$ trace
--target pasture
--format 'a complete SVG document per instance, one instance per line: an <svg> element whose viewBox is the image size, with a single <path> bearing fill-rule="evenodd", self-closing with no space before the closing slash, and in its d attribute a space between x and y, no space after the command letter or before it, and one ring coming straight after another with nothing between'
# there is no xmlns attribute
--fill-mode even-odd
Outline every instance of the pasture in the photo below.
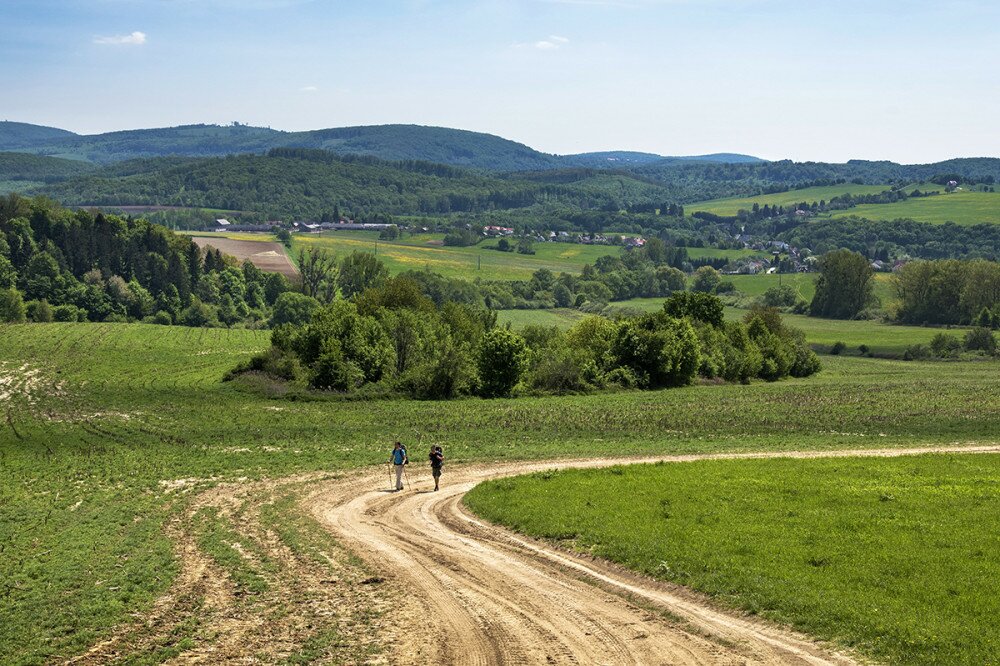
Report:
<svg viewBox="0 0 1000 666"><path fill-rule="evenodd" d="M389 441L399 437L413 444L416 429L446 446L451 463L596 455L772 449L887 447L995 440L1000 412L995 363L911 363L831 356L817 377L774 384L695 386L675 390L499 400L470 399L446 403L394 400L278 400L220 379L229 368L268 345L268 331L197 329L136 324L29 324L0 326L0 384L5 418L0 431L0 582L0 652L15 663L40 664L77 655L135 613L146 613L174 580L178 560L167 529L188 504L189 492L229 480L271 478L320 470L329 474L383 463ZM229 547L227 516L198 527L219 565L240 576L240 554ZM273 520L287 526L309 523L288 501ZM170 645L199 639L197 626L179 628ZM253 577L248 575L246 604L254 604ZM266 562L255 566L259 576L269 575Z"/></svg>
<svg viewBox="0 0 1000 666"><path fill-rule="evenodd" d="M1000 573L1000 512L1000 454L949 454L880 459L849 458L706 461L543 473L485 482L466 496L467 505L482 516L533 536L554 541L567 548L615 561L641 573L701 590L723 603L859 651L881 662L904 664L991 664L1000 650L1000 598L995 593L995 582Z"/></svg>
<svg viewBox="0 0 1000 666"><path fill-rule="evenodd" d="M766 205L775 206L793 206L798 203L810 203L824 200L828 201L834 197L845 194L859 195L868 194L877 194L889 189L890 185L861 185L850 183L836 185L805 188L785 192L745 197L737 197L718 199L694 203L684 206L687 213L702 211L722 216L734 216L741 210L751 210L754 203L762 207Z"/></svg>
<svg viewBox="0 0 1000 666"><path fill-rule="evenodd" d="M939 224L950 222L960 225L995 224L1000 223L1000 192L957 191L952 193L944 193L934 196L916 198L890 204L873 204L859 205L849 209L833 213L830 217L839 218L854 215L874 220L891 220L906 218L928 223Z"/></svg>

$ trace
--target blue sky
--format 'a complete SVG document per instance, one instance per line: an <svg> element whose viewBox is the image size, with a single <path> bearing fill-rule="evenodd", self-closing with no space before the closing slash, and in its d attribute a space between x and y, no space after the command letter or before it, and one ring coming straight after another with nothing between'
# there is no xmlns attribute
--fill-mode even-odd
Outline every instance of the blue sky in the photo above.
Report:
<svg viewBox="0 0 1000 666"><path fill-rule="evenodd" d="M627 148L674 155L730 151L777 159L840 161L855 158L924 162L959 156L1000 156L1000 4L990 0L941 1L907 0L367 0L1 0L0 9L0 119L53 125L83 133L202 122L241 122L290 130L394 122L439 125L494 133L554 153Z"/></svg>

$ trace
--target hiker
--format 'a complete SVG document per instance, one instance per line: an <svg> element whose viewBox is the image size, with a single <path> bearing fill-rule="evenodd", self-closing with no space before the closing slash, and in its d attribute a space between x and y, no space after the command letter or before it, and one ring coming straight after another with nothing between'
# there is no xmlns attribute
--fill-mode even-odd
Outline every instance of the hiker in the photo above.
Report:
<svg viewBox="0 0 1000 666"><path fill-rule="evenodd" d="M391 462L395 468L396 491L400 491L404 489L402 478L404 473L404 466L408 464L408 458L406 448L398 441L396 441L391 456Z"/></svg>
<svg viewBox="0 0 1000 666"><path fill-rule="evenodd" d="M434 491L439 491L439 485L444 459L442 447L438 445L432 445L429 456L433 476L435 485Z"/></svg>

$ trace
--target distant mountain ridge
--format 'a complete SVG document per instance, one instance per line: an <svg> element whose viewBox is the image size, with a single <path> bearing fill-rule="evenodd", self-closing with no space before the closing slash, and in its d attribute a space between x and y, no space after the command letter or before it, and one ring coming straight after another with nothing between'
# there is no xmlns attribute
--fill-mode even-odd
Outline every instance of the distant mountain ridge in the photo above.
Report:
<svg viewBox="0 0 1000 666"><path fill-rule="evenodd" d="M401 124L334 128L295 132L243 125L196 125L119 131L93 135L80 135L60 129L6 121L0 123L0 151L16 151L78 160L99 164L108 164L131 159L169 156L206 157L265 152L270 149L285 147L319 149L341 154L369 155L386 160L418 160L492 171L533 171L567 167L618 168L668 161L761 162L760 158L726 153L689 157L666 157L650 153L615 151L560 156L541 152L523 144L490 134L439 127Z"/></svg>

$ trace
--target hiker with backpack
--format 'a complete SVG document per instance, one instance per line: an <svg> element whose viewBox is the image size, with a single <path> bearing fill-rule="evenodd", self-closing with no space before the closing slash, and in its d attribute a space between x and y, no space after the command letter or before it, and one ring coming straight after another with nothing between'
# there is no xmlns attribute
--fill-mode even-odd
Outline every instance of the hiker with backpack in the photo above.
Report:
<svg viewBox="0 0 1000 666"><path fill-rule="evenodd" d="M441 446L437 445L433 445L430 451L429 458L432 470L432 474L435 484L434 491L439 491L439 485L444 459L443 450Z"/></svg>
<svg viewBox="0 0 1000 666"><path fill-rule="evenodd" d="M407 452L401 442L396 441L391 456L390 461L394 468L395 474L395 490L400 491L404 489L403 482L403 477L405 466L409 463Z"/></svg>

